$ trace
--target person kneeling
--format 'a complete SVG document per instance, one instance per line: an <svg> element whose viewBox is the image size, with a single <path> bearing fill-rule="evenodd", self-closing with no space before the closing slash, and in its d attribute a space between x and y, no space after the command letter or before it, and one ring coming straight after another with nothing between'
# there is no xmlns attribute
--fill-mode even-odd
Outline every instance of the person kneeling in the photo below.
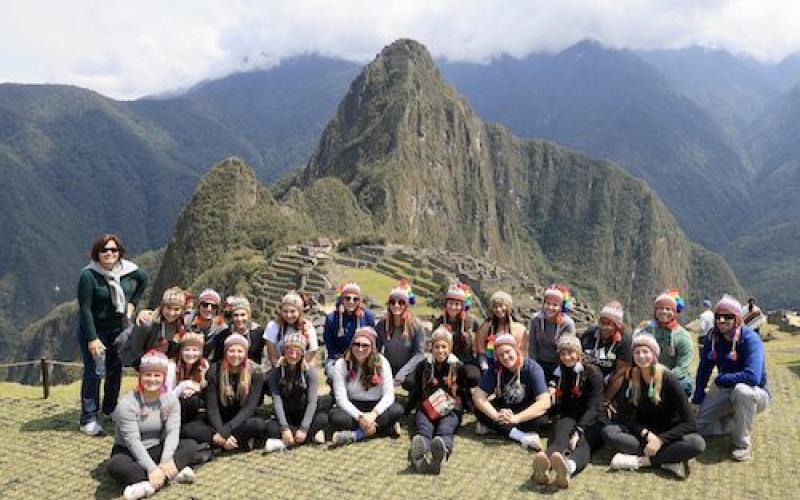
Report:
<svg viewBox="0 0 800 500"><path fill-rule="evenodd" d="M114 414L117 425L113 448L107 468L110 475L119 482L126 486L123 494L126 499L137 499L151 496L168 481L188 483L195 481L194 471L188 466L199 445L191 439L181 440L179 435L181 422L180 405L176 396L163 390L168 364L167 355L152 349L139 360L139 382L136 388L121 399Z"/></svg>
<svg viewBox="0 0 800 500"><path fill-rule="evenodd" d="M463 364L452 352L453 340L452 335L446 326L442 325L434 331L431 337L431 345L432 353L425 354L425 360L417 365L414 374L414 384L410 396L410 406L416 408L415 431L408 457L417 472L439 474L443 463L453 451L453 437L460 424L463 411L463 403L469 397L467 376Z"/></svg>
<svg viewBox="0 0 800 500"><path fill-rule="evenodd" d="M537 431L545 422L544 416L550 407L550 397L542 368L532 359L523 359L515 338L509 334L497 335L494 344L495 368L484 373L477 388L473 391L473 399L477 421L476 430L477 434L485 434L491 429L520 443L523 448L537 451L541 450L541 442ZM492 392L496 396L490 403L489 396Z"/></svg>
<svg viewBox="0 0 800 500"><path fill-rule="evenodd" d="M327 414L318 411L318 378L317 371L306 359L306 341L302 332L292 332L282 339L283 355L276 360L275 367L268 375L267 382L273 403L274 418L267 422L267 439L265 447L266 452L282 451L294 446L298 446L306 442L309 435L314 442L320 444L325 442L324 429L327 425Z"/></svg>
<svg viewBox="0 0 800 500"><path fill-rule="evenodd" d="M600 443L601 425L598 420L601 413L604 387L602 374L599 368L590 363L584 364L580 340L574 334L565 334L560 337L557 343L559 364L554 371L555 380L553 390L556 410L560 415L554 426L546 452L540 452L535 455L533 462L533 480L538 484L546 485L554 482L559 488L568 488L571 476L582 471L589 462L592 452Z"/></svg>
<svg viewBox="0 0 800 500"><path fill-rule="evenodd" d="M611 468L634 470L644 467L659 467L671 471L683 480L689 473L688 461L701 453L705 448L705 441L697 432L694 416L679 379L668 369L658 362L660 351L659 345L653 335L641 333L634 336L632 341L634 366L629 372L623 387L617 398L618 420L620 424L612 424L605 427L602 433L604 441L613 449L620 452L612 457Z"/></svg>
<svg viewBox="0 0 800 500"><path fill-rule="evenodd" d="M373 327L361 327L355 331L351 344L342 357L336 361L333 371L333 388L336 405L330 412L329 419L331 426L335 431L332 437L332 445L338 446L362 440L378 433L399 436L399 420L404 414L402 406L395 402L394 384L390 364L377 350L377 335Z"/></svg>

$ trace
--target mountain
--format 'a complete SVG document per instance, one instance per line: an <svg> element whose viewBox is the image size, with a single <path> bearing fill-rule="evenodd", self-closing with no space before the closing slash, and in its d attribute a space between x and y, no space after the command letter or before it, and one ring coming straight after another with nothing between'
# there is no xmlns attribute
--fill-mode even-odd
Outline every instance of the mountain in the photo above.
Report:
<svg viewBox="0 0 800 500"><path fill-rule="evenodd" d="M647 181L666 203L692 239L711 248L722 248L730 238L731 222L745 213L749 203L746 185L751 173L740 147L706 110L672 86L658 70L631 51L606 48L595 42L585 41L554 55L534 54L523 59L500 58L486 65L442 63L442 72L445 78L465 94L480 115L487 119L505 124L522 137L538 137L552 140L619 164L632 174ZM741 199L742 203L730 204L730 195Z"/></svg>
<svg viewBox="0 0 800 500"><path fill-rule="evenodd" d="M649 308L652 297L666 286L680 286L695 297L727 290L742 291L729 268L720 257L690 243L658 196L643 183L608 162L598 161L546 141L517 139L501 126L484 123L452 87L445 84L425 48L412 40L401 40L388 47L358 75L325 131L305 170L293 180L297 188L321 178L334 176L346 184L382 234L395 241L415 246L452 249L492 259L503 265L521 266L545 276L562 276L597 301L616 295L638 314ZM695 280L710 263L722 278L715 289Z"/></svg>

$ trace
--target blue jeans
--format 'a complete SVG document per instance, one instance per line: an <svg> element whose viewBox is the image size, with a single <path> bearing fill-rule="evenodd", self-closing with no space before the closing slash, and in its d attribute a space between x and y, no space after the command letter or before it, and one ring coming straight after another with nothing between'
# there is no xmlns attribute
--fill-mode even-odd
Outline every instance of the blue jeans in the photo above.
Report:
<svg viewBox="0 0 800 500"><path fill-rule="evenodd" d="M97 419L100 406L100 378L96 373L95 361L89 351L88 341L83 333L79 328L78 339L84 366L81 389L81 407L80 424L84 425ZM104 395L102 403L102 412L106 415L111 415L115 409L120 391L122 372L122 364L114 341L121 331L117 330L108 332L98 332L98 337L106 347L106 374L104 386Z"/></svg>

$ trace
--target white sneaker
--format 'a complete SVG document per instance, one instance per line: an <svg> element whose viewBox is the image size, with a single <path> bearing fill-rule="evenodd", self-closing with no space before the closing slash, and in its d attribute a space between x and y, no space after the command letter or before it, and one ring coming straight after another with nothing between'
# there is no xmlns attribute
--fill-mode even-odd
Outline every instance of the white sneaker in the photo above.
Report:
<svg viewBox="0 0 800 500"><path fill-rule="evenodd" d="M491 430L485 425L478 421L476 421L475 429L475 433L478 435L485 435L489 434Z"/></svg>
<svg viewBox="0 0 800 500"><path fill-rule="evenodd" d="M661 464L661 468L668 471L672 473L676 476L681 479L686 479L689 474L688 464L684 462L678 463L665 463Z"/></svg>
<svg viewBox="0 0 800 500"><path fill-rule="evenodd" d="M732 451L731 455L734 460L739 461L748 461L752 459L752 446L748 446L745 448L737 448Z"/></svg>
<svg viewBox="0 0 800 500"><path fill-rule="evenodd" d="M92 436L97 436L103 434L103 429L101 425L95 420L94 420L80 427L80 431L87 435Z"/></svg>
<svg viewBox="0 0 800 500"><path fill-rule="evenodd" d="M281 439L277 439L271 438L272 439L267 439L264 450L266 453L270 453L278 451L285 451L286 447L284 443Z"/></svg>
<svg viewBox="0 0 800 500"><path fill-rule="evenodd" d="M620 453L616 453L613 457L611 461L610 468L617 470L638 470L640 466L639 459L637 455L626 454Z"/></svg>
<svg viewBox="0 0 800 500"><path fill-rule="evenodd" d="M319 444L323 444L325 441L325 435L323 430L319 430L313 437L313 439L314 443Z"/></svg>
<svg viewBox="0 0 800 500"><path fill-rule="evenodd" d="M186 465L175 477L175 482L183 484L193 484L196 480L196 476L192 468Z"/></svg>
<svg viewBox="0 0 800 500"><path fill-rule="evenodd" d="M520 445L524 448L528 450L539 451L542 449L540 437L537 433L533 432L531 433L526 433L524 437L520 441Z"/></svg>
<svg viewBox="0 0 800 500"><path fill-rule="evenodd" d="M123 495L126 500L136 500L148 497L155 494L155 490L149 481L143 481L127 486L124 490Z"/></svg>

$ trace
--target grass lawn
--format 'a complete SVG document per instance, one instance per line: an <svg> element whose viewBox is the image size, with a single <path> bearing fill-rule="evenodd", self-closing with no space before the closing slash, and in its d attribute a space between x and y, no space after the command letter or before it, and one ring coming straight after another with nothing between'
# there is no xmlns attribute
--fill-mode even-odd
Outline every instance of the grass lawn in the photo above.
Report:
<svg viewBox="0 0 800 500"><path fill-rule="evenodd" d="M372 300L379 304L384 304L388 296L391 289L398 285L398 281L392 277L370 269L361 269L343 266L338 266L332 273L336 284L349 281L354 281L358 283L361 288L363 293L372 298ZM414 288L412 280L411 285L414 290L416 297L416 304L413 308L414 312L419 315L438 315L440 311L430 305L432 297L430 297L420 290Z"/></svg>

